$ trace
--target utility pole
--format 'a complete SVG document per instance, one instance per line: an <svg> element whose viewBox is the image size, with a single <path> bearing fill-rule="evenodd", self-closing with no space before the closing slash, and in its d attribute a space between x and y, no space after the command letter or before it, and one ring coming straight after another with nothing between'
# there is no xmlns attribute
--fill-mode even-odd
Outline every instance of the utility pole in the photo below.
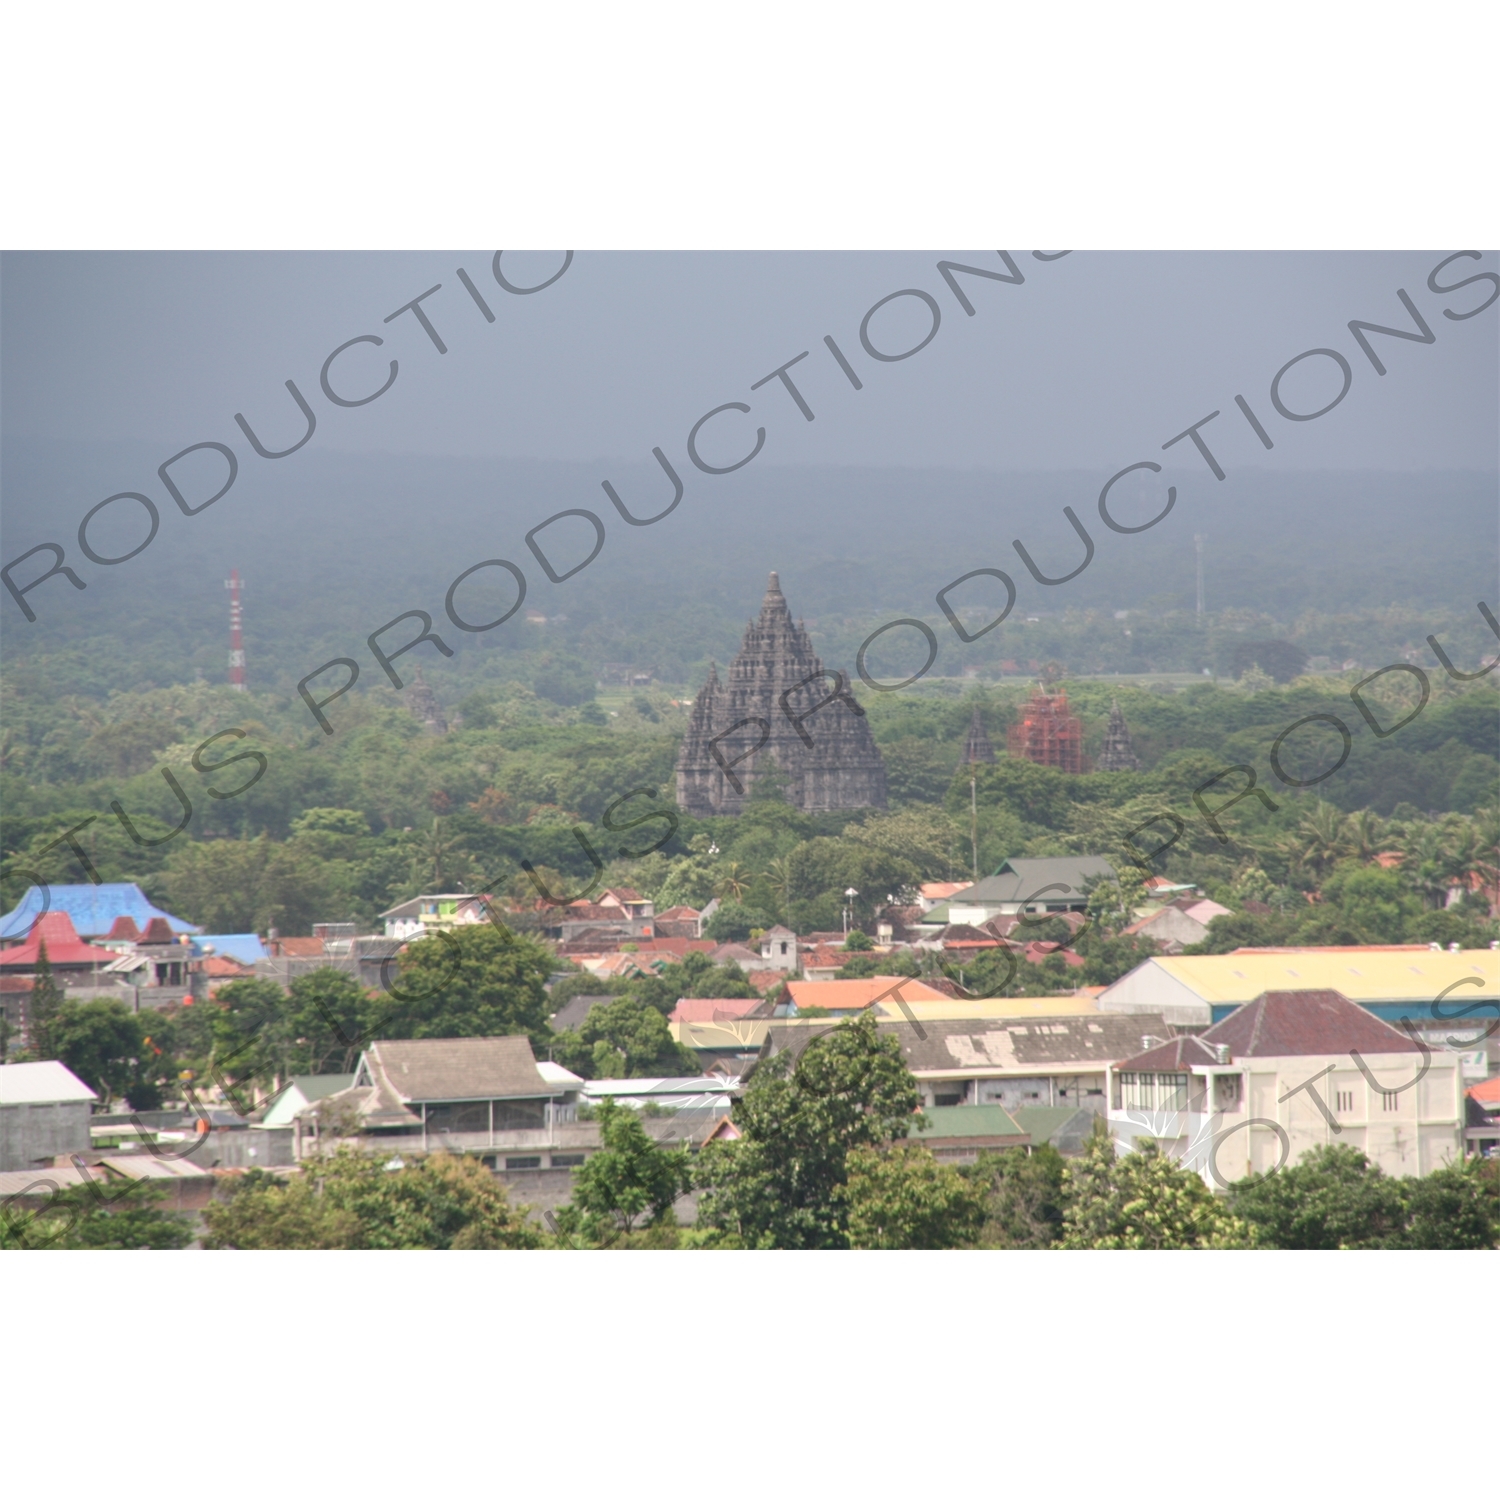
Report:
<svg viewBox="0 0 1500 1500"><path fill-rule="evenodd" d="M970 780L971 788L971 847L973 878L976 885L979 880L977 850L977 784L975 776L971 776Z"/></svg>
<svg viewBox="0 0 1500 1500"><path fill-rule="evenodd" d="M1196 561L1196 614L1201 618L1205 612L1205 601L1203 567L1203 559L1204 545L1207 539L1205 534L1195 534L1193 539L1195 547Z"/></svg>

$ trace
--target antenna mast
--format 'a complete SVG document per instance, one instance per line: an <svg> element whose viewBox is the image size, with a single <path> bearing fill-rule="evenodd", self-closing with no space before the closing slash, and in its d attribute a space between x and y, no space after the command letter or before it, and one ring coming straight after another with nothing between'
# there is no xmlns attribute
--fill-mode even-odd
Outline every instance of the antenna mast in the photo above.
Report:
<svg viewBox="0 0 1500 1500"><path fill-rule="evenodd" d="M245 656L242 639L242 617L241 582L237 569L232 569L230 579L225 581L225 586L230 592L230 627L229 684L234 691L246 691L245 674Z"/></svg>

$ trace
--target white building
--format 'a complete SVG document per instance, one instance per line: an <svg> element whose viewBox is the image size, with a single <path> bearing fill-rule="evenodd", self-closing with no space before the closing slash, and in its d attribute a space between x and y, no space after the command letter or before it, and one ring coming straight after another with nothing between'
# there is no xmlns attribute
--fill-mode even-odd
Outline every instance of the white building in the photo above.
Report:
<svg viewBox="0 0 1500 1500"><path fill-rule="evenodd" d="M1144 1135L1156 1138L1166 1152L1219 1188L1252 1171L1267 1172L1294 1163L1315 1146L1340 1143L1362 1150L1372 1163L1391 1175L1420 1176L1463 1157L1464 1095L1459 1054L1428 1046L1410 1032L1392 1027L1333 990L1266 992L1200 1035L1169 1039L1110 1068L1108 1120L1122 1145Z"/></svg>
<svg viewBox="0 0 1500 1500"><path fill-rule="evenodd" d="M90 1108L98 1095L59 1061L41 1061L0 1066L0 1171L17 1171L50 1164L54 1157L91 1149Z"/></svg>

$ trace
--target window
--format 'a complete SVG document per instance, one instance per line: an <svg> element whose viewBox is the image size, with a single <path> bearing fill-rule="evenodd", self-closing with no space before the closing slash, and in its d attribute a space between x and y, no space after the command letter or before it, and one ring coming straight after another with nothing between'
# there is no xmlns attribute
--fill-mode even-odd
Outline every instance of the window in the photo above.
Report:
<svg viewBox="0 0 1500 1500"><path fill-rule="evenodd" d="M963 1097L962 1093L956 1092L952 1093L934 1093L934 1107L948 1107L960 1105Z"/></svg>
<svg viewBox="0 0 1500 1500"><path fill-rule="evenodd" d="M494 1104L495 1128L499 1130L530 1129L541 1129L546 1125L545 1102L541 1100L496 1100Z"/></svg>
<svg viewBox="0 0 1500 1500"><path fill-rule="evenodd" d="M1121 1105L1123 1109L1147 1112L1164 1111L1181 1111L1187 1108L1187 1075L1179 1073L1122 1073Z"/></svg>
<svg viewBox="0 0 1500 1500"><path fill-rule="evenodd" d="M1382 1105L1383 1111L1395 1111L1400 1109L1400 1097L1398 1093L1392 1092L1382 1092Z"/></svg>
<svg viewBox="0 0 1500 1500"><path fill-rule="evenodd" d="M1336 1094L1336 1113L1349 1113L1353 1111L1354 1105L1353 1091L1338 1090Z"/></svg>
<svg viewBox="0 0 1500 1500"><path fill-rule="evenodd" d="M540 1168L541 1160L539 1156L509 1156L505 1158L505 1166L507 1171L520 1170L530 1170Z"/></svg>
<svg viewBox="0 0 1500 1500"><path fill-rule="evenodd" d="M550 1164L552 1168L570 1168L582 1165L586 1159L584 1153L568 1154L554 1154L550 1157Z"/></svg>
<svg viewBox="0 0 1500 1500"><path fill-rule="evenodd" d="M1241 1109L1242 1089L1242 1074L1215 1074L1214 1079L1214 1111L1222 1113L1237 1112Z"/></svg>

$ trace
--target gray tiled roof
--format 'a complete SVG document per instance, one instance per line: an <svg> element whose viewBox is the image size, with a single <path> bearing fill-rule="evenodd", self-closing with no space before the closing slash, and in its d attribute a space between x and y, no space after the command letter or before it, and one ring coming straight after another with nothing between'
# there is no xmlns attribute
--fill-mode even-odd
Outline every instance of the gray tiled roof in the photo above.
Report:
<svg viewBox="0 0 1500 1500"><path fill-rule="evenodd" d="M546 1082L538 1072L527 1036L501 1037L382 1041L371 1043L365 1054L374 1072L382 1076L391 1093L404 1102L552 1096L565 1091Z"/></svg>
<svg viewBox="0 0 1500 1500"><path fill-rule="evenodd" d="M897 1035L907 1064L915 1073L1049 1068L1060 1064L1116 1062L1144 1051L1146 1036L1164 1037L1167 1027L1159 1015L1140 1014L1128 1015L1085 1014L1074 1016L1046 1016L1009 1019L897 1022L881 1025L881 1033Z"/></svg>
<svg viewBox="0 0 1500 1500"><path fill-rule="evenodd" d="M1098 856L1068 856L1052 858L1015 858L1006 860L998 872L956 893L950 898L949 905L960 905L1009 903L1032 899L1057 904L1076 900L1082 895L1085 883L1091 877L1114 879L1117 873L1108 861Z"/></svg>

